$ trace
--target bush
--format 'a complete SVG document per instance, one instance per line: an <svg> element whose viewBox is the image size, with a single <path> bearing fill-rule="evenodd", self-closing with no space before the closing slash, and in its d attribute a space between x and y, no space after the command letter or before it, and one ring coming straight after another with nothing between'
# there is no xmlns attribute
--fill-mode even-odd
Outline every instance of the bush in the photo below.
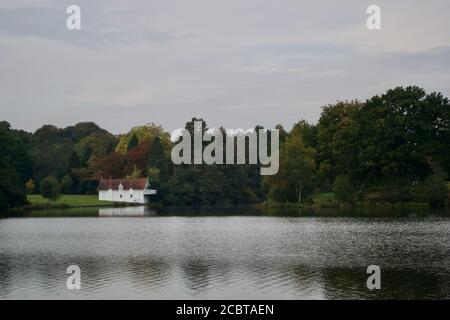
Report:
<svg viewBox="0 0 450 320"><path fill-rule="evenodd" d="M2 163L0 158L0 175L3 179L0 179L0 208L8 208L17 207L23 205L26 201L26 192L24 183L21 180L18 174L12 165L7 163Z"/></svg>
<svg viewBox="0 0 450 320"><path fill-rule="evenodd" d="M74 182L69 174L66 174L62 179L60 185L60 192L63 194L70 194L72 191Z"/></svg>
<svg viewBox="0 0 450 320"><path fill-rule="evenodd" d="M441 176L436 174L434 174L429 176L421 183L417 186L413 187L412 190L413 199L416 201L429 203L433 207L444 206L448 198L448 189Z"/></svg>
<svg viewBox="0 0 450 320"><path fill-rule="evenodd" d="M30 178L25 184L26 189L28 194L33 194L35 190L35 185L34 181Z"/></svg>
<svg viewBox="0 0 450 320"><path fill-rule="evenodd" d="M60 197L58 181L54 178L50 176L43 179L40 184L40 192L43 198L45 198L49 200L50 201L55 201Z"/></svg>
<svg viewBox="0 0 450 320"><path fill-rule="evenodd" d="M336 199L341 202L348 203L354 203L355 199L355 190L351 181L350 177L346 175L338 175L335 179L333 185L333 192Z"/></svg>

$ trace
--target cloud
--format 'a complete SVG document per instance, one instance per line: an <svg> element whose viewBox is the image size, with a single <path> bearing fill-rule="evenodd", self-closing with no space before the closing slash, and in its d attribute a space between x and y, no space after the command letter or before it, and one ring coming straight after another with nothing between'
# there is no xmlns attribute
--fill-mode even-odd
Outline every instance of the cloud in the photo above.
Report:
<svg viewBox="0 0 450 320"><path fill-rule="evenodd" d="M239 0L221 1L198 0L148 1L143 0L77 1L82 11L82 31L70 31L65 28L66 8L73 1L2 1L0 9L0 110L3 118L16 127L33 130L45 123L52 123L63 126L86 120L95 121L115 133L123 132L134 126L153 121L170 130L184 126L185 122L194 116L205 118L211 127L250 128L258 123L269 128L280 122L287 128L300 119L317 121L323 105L344 99L365 99L397 85L416 85L450 95L450 21L447 17L450 3L444 0L418 1L377 1L382 10L382 30L373 32L365 28L366 4L358 0L339 1L279 1Z"/></svg>
<svg viewBox="0 0 450 320"><path fill-rule="evenodd" d="M70 16L66 13L66 9L73 1L59 1L57 2L47 2L47 5L38 6L25 4L0 8L0 33L11 36L20 37L35 37L64 42L72 45L91 46L96 46L112 44L130 43L142 41L148 41L161 42L191 36L183 33L177 34L152 28L152 12L143 12L137 9L129 11L123 10L118 11L110 7L104 2L102 7L99 2L77 1L81 9L82 25L81 30L72 31L66 28L66 19Z"/></svg>

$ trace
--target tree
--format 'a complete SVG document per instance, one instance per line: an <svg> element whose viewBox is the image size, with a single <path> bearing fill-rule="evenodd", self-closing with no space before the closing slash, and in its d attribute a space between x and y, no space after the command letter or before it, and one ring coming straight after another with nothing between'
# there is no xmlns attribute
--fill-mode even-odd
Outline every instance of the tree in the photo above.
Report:
<svg viewBox="0 0 450 320"><path fill-rule="evenodd" d="M68 162L68 168L71 169L76 169L80 167L81 163L80 157L79 157L77 152L74 149L70 154Z"/></svg>
<svg viewBox="0 0 450 320"><path fill-rule="evenodd" d="M130 140L127 145L127 151L130 151L131 150L139 144L139 141L136 135L137 134L133 134Z"/></svg>
<svg viewBox="0 0 450 320"><path fill-rule="evenodd" d="M0 176L2 177L0 180L0 208L5 208L16 207L22 205L26 202L26 193L24 185L19 175L12 164L6 163L2 164L4 165L0 165Z"/></svg>
<svg viewBox="0 0 450 320"><path fill-rule="evenodd" d="M339 201L346 203L350 203L352 204L355 200L355 192L354 187L349 176L347 175L338 175L334 180L333 185L333 189L334 197Z"/></svg>
<svg viewBox="0 0 450 320"><path fill-rule="evenodd" d="M158 181L160 179L164 181L168 178L168 161L169 161L166 157L163 145L159 136L156 136L153 141L149 154L148 160L148 164L149 172L156 173L154 177Z"/></svg>
<svg viewBox="0 0 450 320"><path fill-rule="evenodd" d="M149 152L151 145L150 140L146 139L126 153L126 160L125 173L129 175L134 171L136 166L141 172L145 172L147 168L147 164L148 160Z"/></svg>
<svg viewBox="0 0 450 320"><path fill-rule="evenodd" d="M125 156L115 151L105 156L101 156L92 158L89 162L87 176L84 176L85 180L87 178L96 180L100 180L101 177L108 178L106 177L120 178L124 176L124 170L126 162L126 158ZM79 171L78 170L79 174L83 174L83 171Z"/></svg>
<svg viewBox="0 0 450 320"><path fill-rule="evenodd" d="M407 184L417 177L423 177L428 171L424 156L420 151L420 143L416 134L417 125L411 120L426 94L423 90L418 88L409 87L405 89L401 88L390 90L380 96L374 96L365 103L361 111L356 117L359 126L358 161L354 161L356 172L354 178L367 180L370 184L375 185L385 184L391 180L403 180Z"/></svg>
<svg viewBox="0 0 450 320"><path fill-rule="evenodd" d="M362 103L357 101L341 102L324 108L317 126L318 178L320 186L326 186L338 175L348 175L353 183L364 191L388 186L401 191L405 186L409 187L413 181L420 181L432 173L429 159L443 167L448 178L450 169L450 105L448 100L438 93L427 94L423 89L416 87L396 87L379 96L375 96Z"/></svg>
<svg viewBox="0 0 450 320"><path fill-rule="evenodd" d="M47 199L50 201L55 201L60 197L58 181L54 178L54 177L50 176L43 179L40 184L40 190L42 197Z"/></svg>
<svg viewBox="0 0 450 320"><path fill-rule="evenodd" d="M284 143L288 136L288 134L284 128L281 124L277 124L275 127L275 129L279 130L279 140L280 144L283 143ZM259 132L258 130L257 132Z"/></svg>
<svg viewBox="0 0 450 320"><path fill-rule="evenodd" d="M278 174L265 177L265 184L269 191L268 198L280 202L301 202L305 193L312 191L315 166L314 156L315 158L315 150L305 146L301 136L295 135L291 135L281 147L280 162L280 168Z"/></svg>
<svg viewBox="0 0 450 320"><path fill-rule="evenodd" d="M448 101L439 94L433 93L428 95L423 89L416 87L397 87L380 96L376 96L368 100L355 118L359 126L358 138L358 158L354 165L357 170L358 179L363 179L376 184L383 184L392 179L397 181L402 180L409 185L412 181L421 180L431 174L432 170L429 160L431 158L447 170L446 174L448 175L448 152L450 145L450 106Z"/></svg>
<svg viewBox="0 0 450 320"><path fill-rule="evenodd" d="M61 181L60 186L60 192L63 194L69 194L72 192L72 188L74 183L70 174L67 173L63 178Z"/></svg>
<svg viewBox="0 0 450 320"><path fill-rule="evenodd" d="M298 132L308 140L309 144L317 144L317 160L319 164L318 173L318 181L321 188L326 190L331 189L332 183L337 175L342 174L347 174L349 170L355 167L358 163L356 159L360 143L358 135L358 124L356 117L363 105L358 101L343 101L333 105L329 105L324 107L316 129L309 128L307 124L300 122L294 126L293 132ZM316 140L311 136L317 131Z"/></svg>
<svg viewBox="0 0 450 320"><path fill-rule="evenodd" d="M69 126L63 129L63 134L71 138L74 143L77 143L86 137L97 134L109 134L106 130L102 129L96 124L93 122L82 122L78 123L73 126Z"/></svg>
<svg viewBox="0 0 450 320"><path fill-rule="evenodd" d="M449 195L449 191L444 181L445 173L441 166L437 164L431 163L431 166L434 172L424 179L419 185L412 187L412 191L413 199L417 201L429 203L433 207L437 207L444 206L447 200Z"/></svg>
<svg viewBox="0 0 450 320"><path fill-rule="evenodd" d="M136 179L141 177L142 173L142 171L138 169L136 165L134 165L134 167L133 171L129 176L128 174L127 178L132 179Z"/></svg>
<svg viewBox="0 0 450 320"><path fill-rule="evenodd" d="M28 194L32 194L35 190L35 185L34 181L30 178L25 184L26 189Z"/></svg>
<svg viewBox="0 0 450 320"><path fill-rule="evenodd" d="M302 138L306 147L310 147L317 148L317 126L309 123L305 120L301 120L294 124L294 125L290 133L292 135L300 135Z"/></svg>
<svg viewBox="0 0 450 320"><path fill-rule="evenodd" d="M58 179L62 178L67 173L69 162L69 158L74 148L74 144L70 135L64 130L51 125L44 125L35 132L33 136L33 141L30 152L33 162L34 180L38 181L47 176L53 176Z"/></svg>
<svg viewBox="0 0 450 320"><path fill-rule="evenodd" d="M105 156L113 151L117 143L118 139L111 134L107 132L108 133L95 133L83 138L75 147L75 149L80 158L79 158L78 162L82 164L86 164L92 156ZM77 158L73 158L73 162L76 163Z"/></svg>
<svg viewBox="0 0 450 320"><path fill-rule="evenodd" d="M12 130L9 123L1 120L0 125L0 208L5 208L14 207L22 205L26 202L26 194L25 181L31 174L31 163L25 142L27 135L20 131Z"/></svg>
<svg viewBox="0 0 450 320"><path fill-rule="evenodd" d="M434 174L429 176L421 183L417 186L412 188L413 199L420 202L424 202L429 203L433 207L437 207L444 206L448 198L449 191L446 185L441 178Z"/></svg>
<svg viewBox="0 0 450 320"><path fill-rule="evenodd" d="M166 150L171 147L170 134L164 130L161 126L158 126L152 123L142 126L138 126L133 128L126 134L119 136L118 142L115 151L121 154L125 154L127 151L127 147L132 135L136 135L139 141L146 141L144 140L152 141L157 136L159 136L163 145Z"/></svg>

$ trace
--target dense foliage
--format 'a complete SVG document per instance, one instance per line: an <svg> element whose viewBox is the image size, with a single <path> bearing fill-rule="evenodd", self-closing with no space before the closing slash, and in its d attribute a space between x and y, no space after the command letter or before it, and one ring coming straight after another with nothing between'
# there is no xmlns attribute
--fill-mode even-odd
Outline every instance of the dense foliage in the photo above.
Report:
<svg viewBox="0 0 450 320"><path fill-rule="evenodd" d="M102 129L94 123L81 123L61 129L51 125L45 125L32 133L12 129L7 122L0 122L0 207L10 207L24 204L26 193L38 192L51 181L64 194L95 194L99 179L144 176L149 177L151 184L159 190L156 201L172 205L236 204L270 200L280 202L308 202L313 194L321 192L333 192L338 201L351 204L360 201L388 202L421 201L437 206L446 203L449 191L444 183L450 177L450 102L439 93L427 93L419 87L399 87L365 101L345 101L325 106L317 125L301 120L287 133L280 124L280 169L277 175L261 178L258 165L172 165L170 154L173 144L168 133L162 127L151 124L133 128L129 133L117 136ZM184 127L192 132L194 118ZM208 128L204 121L203 130Z"/></svg>
<svg viewBox="0 0 450 320"><path fill-rule="evenodd" d="M42 197L50 201L56 201L60 196L59 190L59 186L58 182L55 178L51 177L47 177L43 179L42 180L40 184L40 190Z"/></svg>
<svg viewBox="0 0 450 320"><path fill-rule="evenodd" d="M27 151L27 145L30 138L30 135L22 131L12 130L8 122L0 122L0 208L5 208L17 206L23 204L25 201L25 192L26 194L25 184L26 178L30 176L32 172L31 160Z"/></svg>

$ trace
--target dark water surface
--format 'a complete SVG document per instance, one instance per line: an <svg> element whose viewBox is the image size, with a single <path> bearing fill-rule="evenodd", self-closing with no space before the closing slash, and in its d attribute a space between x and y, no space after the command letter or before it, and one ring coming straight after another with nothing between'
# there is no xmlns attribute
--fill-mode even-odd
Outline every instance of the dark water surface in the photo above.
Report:
<svg viewBox="0 0 450 320"><path fill-rule="evenodd" d="M376 298L437 299L450 298L450 219L448 215L430 214L408 211L395 214L383 210L374 215L364 211L345 217L334 211L301 211L261 213L247 209L228 209L224 211L212 209L175 209L163 212L135 207L131 208L51 210L25 213L0 219L0 299L52 298L73 299L133 298L140 299L370 299ZM366 288L366 267L377 264L381 269L381 290L371 291ZM81 290L68 290L66 268L74 264L81 268Z"/></svg>

